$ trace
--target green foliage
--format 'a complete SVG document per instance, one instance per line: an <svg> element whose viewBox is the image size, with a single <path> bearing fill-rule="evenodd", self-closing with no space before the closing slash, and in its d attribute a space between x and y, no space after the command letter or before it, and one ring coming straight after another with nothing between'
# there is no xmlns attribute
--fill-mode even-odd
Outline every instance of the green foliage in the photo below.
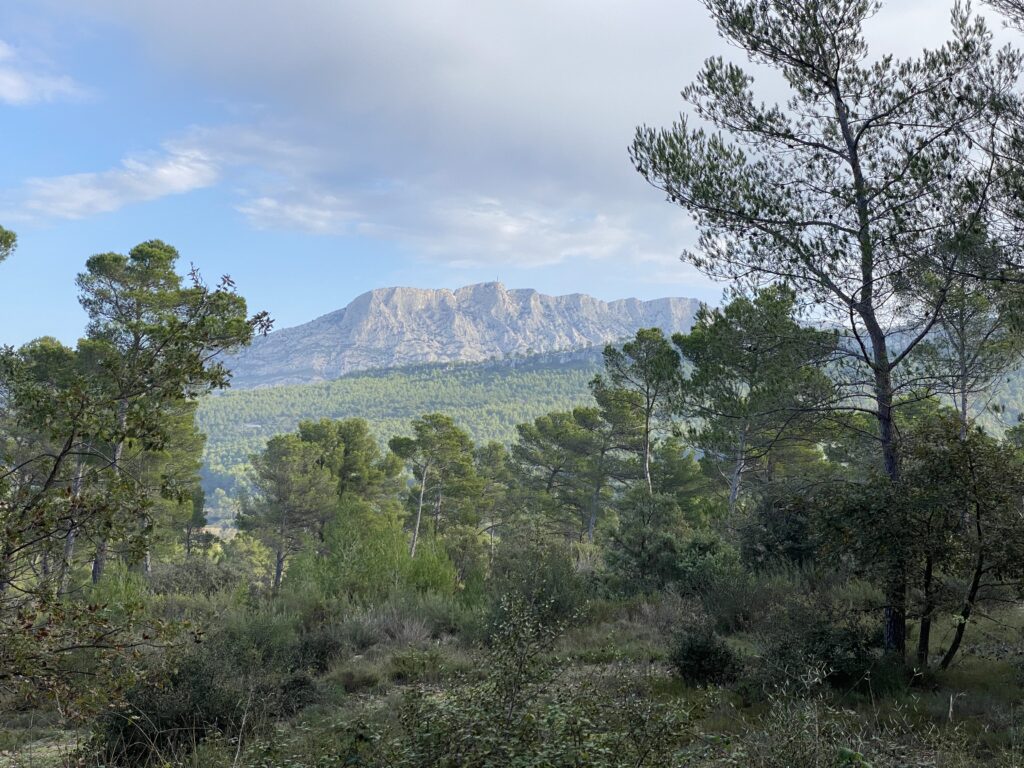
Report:
<svg viewBox="0 0 1024 768"><path fill-rule="evenodd" d="M178 759L192 751L201 740L211 735L244 738L267 725L271 719L290 715L316 700L316 687L306 671L325 667L323 642L318 644L301 632L294 618L286 614L236 612L225 617L224 624L204 639L174 650L97 720L90 751L106 764L129 766L163 765L170 755Z"/></svg>
<svg viewBox="0 0 1024 768"><path fill-rule="evenodd" d="M349 501L340 508L336 517L326 526L322 552L308 551L297 557L288 572L285 584L289 590L303 591L312 589L318 594L363 604L379 603L394 595L412 591L452 594L455 588L455 572L442 547L431 541L425 541L415 561L408 555L408 538L396 514L376 511L367 502Z"/></svg>
<svg viewBox="0 0 1024 768"><path fill-rule="evenodd" d="M633 488L616 505L620 525L611 537L606 555L610 571L626 591L650 592L660 590L681 578L682 552L687 532L682 512L674 496L663 494L653 495L645 488Z"/></svg>
<svg viewBox="0 0 1024 768"><path fill-rule="evenodd" d="M604 351L605 374L596 376L590 385L599 404L606 410L615 410L630 415L638 426L640 461L649 491L652 490L651 467L652 448L656 434L662 428L669 406L676 395L680 381L680 359L660 328L640 329L634 338L628 341L620 348L609 344Z"/></svg>
<svg viewBox="0 0 1024 768"><path fill-rule="evenodd" d="M517 605L520 600L531 607L543 620L560 625L577 615L583 607L586 598L584 582L576 571L568 548L522 531L520 534L502 539L494 556L489 587L494 602L492 615L501 615L501 605L510 600Z"/></svg>
<svg viewBox="0 0 1024 768"><path fill-rule="evenodd" d="M680 388L678 411L689 419L688 439L728 482L730 509L735 509L746 477L758 471L772 475L777 456L788 446L813 443L814 435L809 431L817 419L817 408L832 396L832 384L820 368L836 349L836 335L800 325L795 318L796 295L790 288L778 285L756 292L751 299L739 295L721 309L700 308L690 333L674 335L673 341L691 368Z"/></svg>
<svg viewBox="0 0 1024 768"><path fill-rule="evenodd" d="M0 226L0 262L6 259L15 250L17 242L17 238L15 233Z"/></svg>
<svg viewBox="0 0 1024 768"><path fill-rule="evenodd" d="M552 361L546 365L524 363L513 367L488 364L442 365L354 374L332 382L228 392L201 400L197 423L208 436L206 459L206 487L209 493L215 486L231 490L244 476L244 468L251 454L260 451L269 437L296 429L300 421L319 418L339 419L358 417L366 420L377 437L409 433L409 422L420 414L441 410L465 427L478 444L493 440L510 444L517 425L552 410L568 410L589 400L588 383L599 368L591 355L580 360Z"/></svg>
<svg viewBox="0 0 1024 768"><path fill-rule="evenodd" d="M708 628L694 628L681 632L675 643L670 656L670 660L677 674L686 682L693 685L723 684L735 681L741 670L741 663L738 657L725 641Z"/></svg>
<svg viewBox="0 0 1024 768"><path fill-rule="evenodd" d="M162 242L152 241L135 247L128 255L104 254L90 258L78 280L80 301L89 318L86 335L73 350L51 339L40 339L17 350L0 348L0 528L0 631L9 640L0 647L0 661L10 675L0 685L31 679L38 690L51 687L67 700L77 696L71 684L79 675L99 680L116 667L130 667L134 657L125 651L152 639L152 633L138 638L128 594L112 594L112 608L92 603L82 579L89 563L96 596L122 585L119 572L108 586L101 580L111 555L147 570L155 549L176 549L191 507L202 440L194 428L194 398L226 383L225 370L215 361L219 353L248 343L255 331L265 325L265 315L247 317L245 303L227 278L210 288L194 270L187 280L176 272L177 251ZM65 656L80 668L54 676L53 670L63 665ZM83 649L90 649L95 668L82 663Z"/></svg>
<svg viewBox="0 0 1024 768"><path fill-rule="evenodd" d="M263 453L253 458L253 481L257 494L244 507L237 523L242 530L256 533L275 553L273 587L276 591L280 586L287 558L302 549L313 539L322 539L324 529L337 508L336 481L329 468L321 462L321 452L315 444L303 440L297 435L279 435L269 441Z"/></svg>

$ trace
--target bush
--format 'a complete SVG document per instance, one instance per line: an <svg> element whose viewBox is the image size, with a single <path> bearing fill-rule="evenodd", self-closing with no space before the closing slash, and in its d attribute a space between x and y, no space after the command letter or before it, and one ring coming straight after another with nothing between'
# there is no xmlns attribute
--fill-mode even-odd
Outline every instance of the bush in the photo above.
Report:
<svg viewBox="0 0 1024 768"><path fill-rule="evenodd" d="M294 615L265 612L234 612L224 617L221 628L204 640L171 650L160 665L126 691L122 705L105 713L96 723L93 745L97 758L110 765L145 766L164 763L190 753L202 740L214 734L232 738L245 737L277 718L289 716L317 700L317 688L308 670L325 670L339 645L327 627L305 633Z"/></svg>
<svg viewBox="0 0 1024 768"><path fill-rule="evenodd" d="M198 595L208 598L217 593L236 589L240 585L246 583L249 573L242 563L225 558L215 560L199 555L185 559L182 563L155 563L148 579L149 589L157 595L173 595L177 594Z"/></svg>
<svg viewBox="0 0 1024 768"><path fill-rule="evenodd" d="M609 569L621 591L627 594L655 592L680 579L681 553L684 547L686 529L682 511L675 496L665 494L650 494L646 488L636 488L627 493L617 504L619 526L612 534L606 558Z"/></svg>
<svg viewBox="0 0 1024 768"><path fill-rule="evenodd" d="M820 670L824 681L843 689L872 686L877 693L877 682L890 687L897 681L880 664L882 638L874 607L883 601L875 589L860 582L840 583L838 574L818 574L807 570L792 581L793 590L757 631L762 644L765 682L772 686L803 675L810 669Z"/></svg>
<svg viewBox="0 0 1024 768"><path fill-rule="evenodd" d="M584 584L576 571L568 548L522 537L510 537L503 540L499 546L492 567L491 586L492 601L490 615L492 619L500 615L500 604L508 598L521 599L543 613L542 621L555 624L577 615L585 603Z"/></svg>
<svg viewBox="0 0 1024 768"><path fill-rule="evenodd" d="M682 632L671 653L670 660L679 676L686 682L694 685L725 684L735 680L741 667L741 663L738 657L726 643L709 628L699 628Z"/></svg>
<svg viewBox="0 0 1024 768"><path fill-rule="evenodd" d="M285 579L285 588L298 593L314 593L362 605L371 605L408 592L454 594L456 587L456 571L443 546L428 537L422 539L415 558L409 559L407 536L398 517L375 510L364 502L349 502L326 528L324 550L330 554L307 552L294 557Z"/></svg>

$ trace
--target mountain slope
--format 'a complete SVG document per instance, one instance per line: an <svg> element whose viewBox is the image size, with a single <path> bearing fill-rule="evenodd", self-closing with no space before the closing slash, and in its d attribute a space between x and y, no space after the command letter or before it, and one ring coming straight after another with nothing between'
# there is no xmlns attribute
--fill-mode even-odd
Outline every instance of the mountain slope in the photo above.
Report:
<svg viewBox="0 0 1024 768"><path fill-rule="evenodd" d="M300 421L308 419L357 417L366 419L381 443L396 434L408 434L410 420L427 412L440 411L452 416L479 444L493 439L507 444L515 438L515 426L552 410L566 410L592 401L587 383L602 369L601 349L594 348L522 358L467 364L436 364L351 374L334 381L230 391L201 399L197 416L198 427L208 435L205 454L204 484L211 506L217 488L230 492L244 474L251 455L261 450L270 436L294 430Z"/></svg>
<svg viewBox="0 0 1024 768"><path fill-rule="evenodd" d="M356 371L443 362L470 362L596 346L633 335L639 328L657 326L668 332L689 330L700 303L694 299L672 298L644 301L633 299L605 302L586 295L548 296L532 290L510 290L494 281L453 290L442 289L386 288L363 293L344 308L302 325L274 332L226 361L234 374L232 386L236 389L331 380Z"/></svg>

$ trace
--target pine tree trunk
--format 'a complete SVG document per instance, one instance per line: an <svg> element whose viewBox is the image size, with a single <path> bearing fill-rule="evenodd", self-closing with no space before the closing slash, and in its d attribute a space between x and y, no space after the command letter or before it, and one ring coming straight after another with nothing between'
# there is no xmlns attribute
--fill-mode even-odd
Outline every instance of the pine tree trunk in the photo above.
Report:
<svg viewBox="0 0 1024 768"><path fill-rule="evenodd" d="M737 456L733 471L729 479L729 488L728 509L731 519L735 512L738 504L738 499L740 491L745 463L745 450L747 430L746 424L740 430L737 449Z"/></svg>
<svg viewBox="0 0 1024 768"><path fill-rule="evenodd" d="M653 495L653 485L651 473L651 462L650 415L648 412L645 417L643 448L644 454L644 475L650 496Z"/></svg>
<svg viewBox="0 0 1024 768"><path fill-rule="evenodd" d="M885 472L890 482L897 483L899 479L899 468L893 412L892 384L884 335L878 330L878 339L872 333L875 350L875 389L878 425ZM906 600L907 584L906 559L901 542L897 541L885 580L884 645L885 652L903 659L906 653ZM904 531L905 527L902 520L888 520L887 527L895 533ZM901 514L898 509L890 510L890 515Z"/></svg>
<svg viewBox="0 0 1024 768"><path fill-rule="evenodd" d="M412 539L410 547L410 558L415 557L421 522L425 491L428 474L428 467L424 466L422 476L416 517Z"/></svg>
<svg viewBox="0 0 1024 768"><path fill-rule="evenodd" d="M108 541L106 537L102 537L98 543L93 561L92 572L92 584L98 584L104 573L108 552Z"/></svg>
<svg viewBox="0 0 1024 768"><path fill-rule="evenodd" d="M124 399L118 402L118 438L114 448L113 460L111 469L116 473L120 470L120 464L124 449L128 404ZM98 543L92 570L92 584L97 584L102 577L104 572L109 549L108 538L105 534Z"/></svg>
<svg viewBox="0 0 1024 768"><path fill-rule="evenodd" d="M961 610L954 637L949 648L940 663L939 668L944 671L952 662L961 644L967 624L972 613L980 586L981 578L984 572L984 552L979 552L971 582Z"/></svg>
<svg viewBox="0 0 1024 768"><path fill-rule="evenodd" d="M286 555L282 545L276 550L275 557L275 569L272 587L273 594L277 594L282 583L283 571Z"/></svg>
<svg viewBox="0 0 1024 768"><path fill-rule="evenodd" d="M924 602L920 625L917 654L918 668L924 671L928 666L930 647L930 633L932 622L932 614L935 610L933 588L933 559L929 554L926 559L923 582Z"/></svg>

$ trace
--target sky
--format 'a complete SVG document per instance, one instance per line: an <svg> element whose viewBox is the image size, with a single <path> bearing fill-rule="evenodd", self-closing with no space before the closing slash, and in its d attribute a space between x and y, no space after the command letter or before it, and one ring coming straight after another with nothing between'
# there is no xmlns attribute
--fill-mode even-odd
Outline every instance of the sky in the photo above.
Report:
<svg viewBox="0 0 1024 768"><path fill-rule="evenodd" d="M18 232L19 248L0 268L0 343L19 344L46 334L73 344L85 325L73 282L88 256L159 238L180 249L182 270L194 263L210 282L229 273L253 310L268 310L280 328L295 325L344 306L362 292L391 284L441 289L488 281L555 294L582 292L603 298L687 296L715 303L723 290L678 260L697 237L690 220L634 172L626 153L637 125L668 126L685 107L679 95L708 56L743 57L720 39L698 0L38 0L3 0L0 9L0 224ZM945 39L949 29L947 0L890 0L866 30L873 51L912 55Z"/></svg>

